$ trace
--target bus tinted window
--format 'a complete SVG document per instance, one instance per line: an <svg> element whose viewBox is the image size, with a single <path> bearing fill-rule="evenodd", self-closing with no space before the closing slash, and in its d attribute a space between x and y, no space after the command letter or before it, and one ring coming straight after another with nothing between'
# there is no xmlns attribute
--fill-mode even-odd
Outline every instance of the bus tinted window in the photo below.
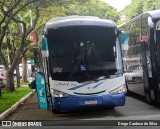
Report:
<svg viewBox="0 0 160 129"><path fill-rule="evenodd" d="M75 72L80 73L87 71L90 72L108 70L111 74L115 74L116 70L116 64L115 60L116 54L115 46L116 42L115 29L113 28L91 27L74 27L66 28L68 27L64 28L61 28L57 30L52 29L47 31L49 32L47 36L48 40L50 53L48 54L50 55L49 60L51 65L50 67L53 74L56 73L67 73L69 74L74 68L78 61L79 65L75 68ZM81 66L85 67L84 71L83 69L82 71ZM101 72L101 76L104 75L104 72Z"/></svg>

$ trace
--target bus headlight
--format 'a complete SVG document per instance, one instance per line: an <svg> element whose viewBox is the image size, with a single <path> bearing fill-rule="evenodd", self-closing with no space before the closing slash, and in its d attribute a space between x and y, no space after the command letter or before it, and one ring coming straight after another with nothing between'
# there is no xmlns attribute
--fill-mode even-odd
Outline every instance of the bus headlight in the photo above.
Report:
<svg viewBox="0 0 160 129"><path fill-rule="evenodd" d="M69 97L70 95L66 93L52 89L51 88L51 93L53 97Z"/></svg>
<svg viewBox="0 0 160 129"><path fill-rule="evenodd" d="M109 93L113 95L114 94L126 93L127 92L126 87L127 86L123 85L119 87L109 92Z"/></svg>

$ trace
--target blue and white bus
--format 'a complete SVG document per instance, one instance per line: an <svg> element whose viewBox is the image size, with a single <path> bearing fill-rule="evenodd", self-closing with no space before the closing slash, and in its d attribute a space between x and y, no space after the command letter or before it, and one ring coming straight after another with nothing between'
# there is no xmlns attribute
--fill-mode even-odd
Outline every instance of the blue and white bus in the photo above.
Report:
<svg viewBox="0 0 160 129"><path fill-rule="evenodd" d="M51 108L54 114L63 111L78 110L90 108L105 107L112 107L121 106L125 105L125 100L126 86L125 77L123 73L123 64L122 60L120 40L119 35L120 33L117 28L113 21L101 19L97 17L85 16L69 16L65 17L53 18L46 23L45 29L45 33L42 37L41 46L41 50L43 62L43 72L38 72L36 80L37 88L37 92L39 103L41 108Z"/></svg>

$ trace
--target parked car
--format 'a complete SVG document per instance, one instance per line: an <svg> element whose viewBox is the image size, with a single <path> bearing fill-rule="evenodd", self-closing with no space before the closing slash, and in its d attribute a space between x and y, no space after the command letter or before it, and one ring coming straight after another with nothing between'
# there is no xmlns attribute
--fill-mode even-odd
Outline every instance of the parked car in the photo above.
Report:
<svg viewBox="0 0 160 129"><path fill-rule="evenodd" d="M22 68L23 67L19 66L19 72L21 78L22 76ZM16 76L16 69L14 72L14 76Z"/></svg>
<svg viewBox="0 0 160 129"><path fill-rule="evenodd" d="M1 87L5 87L6 83L6 71L3 65L0 65L0 85Z"/></svg>
<svg viewBox="0 0 160 129"><path fill-rule="evenodd" d="M125 77L126 76L128 81L131 82L142 82L143 80L143 71L141 66L134 66L131 70L130 68L130 72L129 70L125 73Z"/></svg>
<svg viewBox="0 0 160 129"><path fill-rule="evenodd" d="M31 89L35 89L36 87L36 81L35 76L36 78L36 73L34 72L32 73L30 78L28 78L28 83L29 81L28 85Z"/></svg>

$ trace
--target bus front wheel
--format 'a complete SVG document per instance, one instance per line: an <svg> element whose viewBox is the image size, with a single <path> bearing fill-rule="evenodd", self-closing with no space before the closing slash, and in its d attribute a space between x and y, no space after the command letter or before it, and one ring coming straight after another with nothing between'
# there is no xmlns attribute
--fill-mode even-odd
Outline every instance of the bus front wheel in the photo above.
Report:
<svg viewBox="0 0 160 129"><path fill-rule="evenodd" d="M53 110L51 111L55 114L60 114L60 111L58 110Z"/></svg>
<svg viewBox="0 0 160 129"><path fill-rule="evenodd" d="M126 87L126 91L127 89L126 94L128 96L130 96L131 92L132 91L129 91L127 78L125 79Z"/></svg>

